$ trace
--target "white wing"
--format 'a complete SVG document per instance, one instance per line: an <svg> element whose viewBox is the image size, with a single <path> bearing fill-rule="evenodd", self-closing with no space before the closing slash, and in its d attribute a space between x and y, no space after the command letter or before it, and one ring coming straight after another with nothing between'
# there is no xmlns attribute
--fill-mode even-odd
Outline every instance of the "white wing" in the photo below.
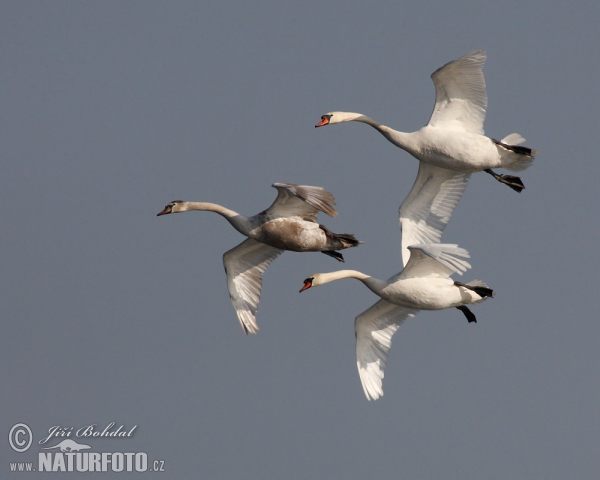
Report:
<svg viewBox="0 0 600 480"><path fill-rule="evenodd" d="M435 71L431 76L436 89L436 101L432 115L429 122L429 126L442 126L449 129L463 129L469 132L480 134L484 133L483 125L485 118L487 103L487 96L485 82L482 69L486 58L485 50L478 50L463 56L458 59L447 64Z"/></svg>
<svg viewBox="0 0 600 480"><path fill-rule="evenodd" d="M462 258L470 258L469 252L455 244L429 244L427 245L413 245L408 247L411 253L409 262L404 269L397 277L402 279L429 276L448 277L453 273L462 274L472 266Z"/></svg>
<svg viewBox="0 0 600 480"><path fill-rule="evenodd" d="M395 305L381 299L371 307L356 317L355 324L357 365L361 382L367 399L374 400L383 395L382 381L393 334L406 319L415 316L419 311Z"/></svg>
<svg viewBox="0 0 600 480"><path fill-rule="evenodd" d="M272 186L278 190L278 195L275 201L265 212L270 215L274 215L286 217L296 215L308 220L316 221L319 210L332 217L336 216L337 212L332 205L335 205L335 200L332 194L326 191L321 187L279 183L274 183Z"/></svg>
<svg viewBox="0 0 600 480"><path fill-rule="evenodd" d="M255 317L260 299L262 283L262 276L264 272L274 259L278 257L284 250L272 247L249 238L223 255L223 261L227 277L229 294L241 325L245 332L255 333L259 330Z"/></svg>
<svg viewBox="0 0 600 480"><path fill-rule="evenodd" d="M401 238L403 265L407 265L410 255L407 246L415 244L438 243L454 209L462 196L467 186L470 174L456 172L420 162L419 171L413 187L399 209L399 217L402 234Z"/></svg>

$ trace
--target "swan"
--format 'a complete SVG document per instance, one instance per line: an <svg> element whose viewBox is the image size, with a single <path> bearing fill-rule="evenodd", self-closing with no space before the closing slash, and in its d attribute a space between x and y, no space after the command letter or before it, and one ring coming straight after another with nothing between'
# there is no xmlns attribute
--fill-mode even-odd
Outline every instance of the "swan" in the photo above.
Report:
<svg viewBox="0 0 600 480"><path fill-rule="evenodd" d="M405 266L410 255L406 247L413 244L438 243L453 211L465 190L471 173L483 171L520 193L525 187L518 176L496 174L492 168L502 168L516 172L528 169L538 151L519 145L526 140L514 132L499 141L485 136L483 127L487 104L487 96L482 68L486 57L485 51L479 50L467 54L439 68L431 75L436 91L435 105L428 124L416 132L408 133L395 130L359 113L333 111L323 115L315 127L319 127L352 121L361 122L373 127L392 143L420 160L418 175L413 186L400 208L399 214L402 233L402 257Z"/></svg>
<svg viewBox="0 0 600 480"><path fill-rule="evenodd" d="M343 262L343 256L337 250L355 247L361 243L352 234L336 234L315 222L319 211L333 217L338 213L333 207L335 200L332 194L319 187L275 182L272 186L278 190L277 198L269 208L251 217L245 217L234 211L217 204L204 202L192 202L177 200L168 204L157 216L186 212L194 210L214 212L226 218L233 227L248 238L222 256L227 278L228 290L239 321L245 333L255 333L259 330L256 319L262 284L263 273L273 260L286 250L301 252L321 252Z"/></svg>
<svg viewBox="0 0 600 480"><path fill-rule="evenodd" d="M377 279L356 270L341 270L328 273L316 273L305 279L300 292L337 280L348 278L358 279L382 299L355 318L356 351L357 365L364 392L368 400L375 400L383 395L382 380L392 337L400 325L409 317L413 317L421 310L439 310L454 307L463 312L469 322L476 322L476 317L466 305L479 302L494 295L493 291L483 282L476 280L466 283L454 281L449 277L453 273L461 274L472 266L463 258L469 258L468 252L454 244L409 245L410 258L404 270L387 280Z"/></svg>

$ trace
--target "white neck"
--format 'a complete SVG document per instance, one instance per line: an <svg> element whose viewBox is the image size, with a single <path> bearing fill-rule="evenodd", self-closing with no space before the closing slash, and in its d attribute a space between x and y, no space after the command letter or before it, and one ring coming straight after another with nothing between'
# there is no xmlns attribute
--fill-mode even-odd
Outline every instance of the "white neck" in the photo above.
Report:
<svg viewBox="0 0 600 480"><path fill-rule="evenodd" d="M364 123L374 128L395 145L409 152L414 152L416 148L415 140L412 133L408 133L395 130L376 121L365 115L359 113L343 112L334 112L332 116L332 123L338 123L352 121Z"/></svg>
<svg viewBox="0 0 600 480"><path fill-rule="evenodd" d="M361 272L354 270L341 270L327 273L315 274L313 282L313 286L319 286L334 281L346 278L353 278L359 280L363 283L376 294L387 285L387 282L379 279L374 278Z"/></svg>

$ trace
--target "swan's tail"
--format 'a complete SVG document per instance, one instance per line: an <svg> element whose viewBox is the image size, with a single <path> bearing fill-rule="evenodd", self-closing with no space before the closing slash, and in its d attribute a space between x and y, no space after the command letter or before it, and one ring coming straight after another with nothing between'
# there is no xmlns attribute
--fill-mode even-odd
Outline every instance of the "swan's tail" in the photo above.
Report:
<svg viewBox="0 0 600 480"><path fill-rule="evenodd" d="M322 225L319 225L320 229L324 232L327 237L332 240L335 245L335 249L343 249L357 246L363 242L357 240L353 234L346 234L348 233L339 234L332 232Z"/></svg>
<svg viewBox="0 0 600 480"><path fill-rule="evenodd" d="M334 234L334 238L342 242L343 246L342 248L348 248L355 247L359 245L364 242L362 242L357 240L354 235L350 234L344 234Z"/></svg>
<svg viewBox="0 0 600 480"><path fill-rule="evenodd" d="M358 246L363 242L357 240L353 234L337 234L332 232L322 225L319 225L320 229L324 232L328 240L327 243L331 250L321 250L322 253L332 257L341 262L344 262L343 255L335 251Z"/></svg>
<svg viewBox="0 0 600 480"><path fill-rule="evenodd" d="M515 153L509 161L502 165L502 167L510 171L518 172L527 169L532 163L535 157L539 152L536 150L520 145L526 140L519 134L513 133L508 135L499 141L492 138L493 142L507 150Z"/></svg>

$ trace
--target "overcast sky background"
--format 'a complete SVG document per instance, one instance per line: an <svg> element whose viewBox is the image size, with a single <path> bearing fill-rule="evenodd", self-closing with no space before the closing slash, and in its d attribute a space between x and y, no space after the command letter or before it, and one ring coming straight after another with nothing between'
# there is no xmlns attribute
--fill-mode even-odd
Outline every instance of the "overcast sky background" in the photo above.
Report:
<svg viewBox="0 0 600 480"><path fill-rule="evenodd" d="M2 2L0 19L1 67L1 274L0 397L0 472L8 472L8 461L37 461L38 443L51 426L139 425L131 439L89 439L93 451L142 451L165 462L166 471L155 478L261 478L593 479L600 477L600 354L598 224L599 5L597 1L426 1L346 2ZM346 280L298 294L303 279L315 272L336 270L343 266L323 254L286 252L267 269L258 316L259 335L244 336L228 296L221 255L244 239L218 214L198 212L156 218L156 213L174 199L215 202L250 216L270 206L276 195L272 182L320 185L335 194L339 217L319 219L332 231L354 233L365 245L344 252L346 266L384 279L401 270L398 208L416 178L417 161L367 126L353 123L314 130L321 115L332 110L358 111L399 130L415 131L427 123L435 100L430 74L445 63L480 47L489 55L484 68L489 101L485 132L496 139L517 131L540 153L532 167L521 175L527 189L520 195L482 173L474 175L442 238L470 250L473 269L458 279L482 279L497 291L496 297L472 308L479 322L471 325L457 309L421 313L396 332L386 371L383 399L366 401L355 364L353 321L378 299L358 281ZM22 421L32 428L35 444L26 453L15 453L5 441L11 426ZM74 478L75 474L55 474L53 478Z"/></svg>

